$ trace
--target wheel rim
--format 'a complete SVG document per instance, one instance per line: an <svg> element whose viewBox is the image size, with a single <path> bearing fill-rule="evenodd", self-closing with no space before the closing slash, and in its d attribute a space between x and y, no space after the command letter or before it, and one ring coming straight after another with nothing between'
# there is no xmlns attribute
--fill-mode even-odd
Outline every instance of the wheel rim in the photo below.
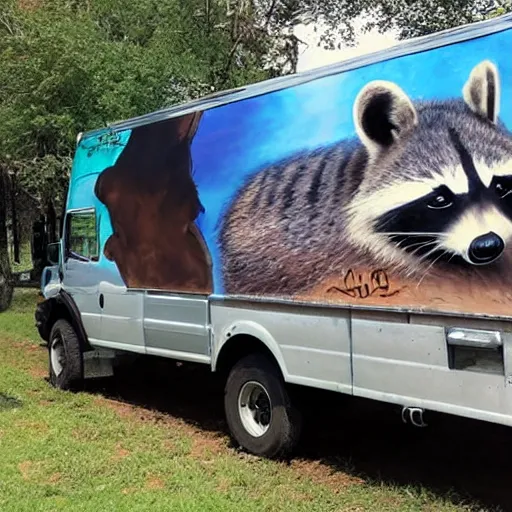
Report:
<svg viewBox="0 0 512 512"><path fill-rule="evenodd" d="M240 418L244 427L248 433L254 437L260 437L266 433L269 428L272 419L271 404L270 398L265 388L259 382L251 381L244 384L239 394L238 406Z"/></svg>
<svg viewBox="0 0 512 512"><path fill-rule="evenodd" d="M60 335L56 335L52 341L50 351L51 365L54 372L57 378L63 371L65 366L66 357L64 345L62 337Z"/></svg>

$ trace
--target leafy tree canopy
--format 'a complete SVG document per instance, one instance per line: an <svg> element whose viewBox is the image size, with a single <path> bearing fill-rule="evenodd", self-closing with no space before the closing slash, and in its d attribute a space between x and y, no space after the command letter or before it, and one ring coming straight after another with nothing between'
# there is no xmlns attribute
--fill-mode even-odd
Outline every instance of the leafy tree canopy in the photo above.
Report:
<svg viewBox="0 0 512 512"><path fill-rule="evenodd" d="M321 23L326 29L322 35L321 42L329 50L342 45L354 43L355 38L354 21L363 19L363 32L375 29L381 32L392 30L402 39L420 36L511 12L512 0L274 0L266 2L273 5L274 13L272 23L276 26L288 27L301 23L314 25Z"/></svg>
<svg viewBox="0 0 512 512"><path fill-rule="evenodd" d="M43 201L58 199L69 168L77 133L104 125L109 122L135 116L222 88L227 88L266 78L272 73L264 68L265 47L243 47L224 4L212 1L205 9L205 2L198 0L139 0L135 2L120 0L7 0L7 6L0 11L0 162L9 172L18 172L20 183Z"/></svg>

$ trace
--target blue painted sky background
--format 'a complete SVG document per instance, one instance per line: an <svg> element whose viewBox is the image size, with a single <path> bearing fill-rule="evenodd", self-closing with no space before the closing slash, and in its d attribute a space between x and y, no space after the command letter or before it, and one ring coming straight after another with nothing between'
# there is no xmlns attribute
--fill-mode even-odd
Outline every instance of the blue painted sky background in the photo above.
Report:
<svg viewBox="0 0 512 512"><path fill-rule="evenodd" d="M354 136L352 108L356 95L367 82L377 79L394 81L413 99L442 99L459 96L472 68L482 60L490 59L498 66L502 83L501 106L501 120L512 129L512 29L481 38L382 62L280 91L205 111L192 145L193 175L206 211L197 221L210 249L214 265L214 290L218 295L223 292L216 228L223 211L238 188L250 174L265 166L299 151L325 145ZM129 138L130 132L121 133L121 145L95 151L90 154L82 145L92 145L87 140L78 148L73 168L68 207L97 206L100 217L100 236L101 248L111 232L107 209L94 197L93 189L97 174L115 162ZM101 257L100 265L109 267L116 273L115 265Z"/></svg>

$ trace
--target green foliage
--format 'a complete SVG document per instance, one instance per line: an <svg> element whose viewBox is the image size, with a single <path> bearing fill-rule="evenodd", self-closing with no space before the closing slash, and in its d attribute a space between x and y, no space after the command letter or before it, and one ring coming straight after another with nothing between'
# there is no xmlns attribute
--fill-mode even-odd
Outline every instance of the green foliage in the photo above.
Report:
<svg viewBox="0 0 512 512"><path fill-rule="evenodd" d="M298 7L297 12L304 20L314 22L321 20L327 29L322 38L322 44L327 48L334 48L343 43L353 44L355 38L354 21L358 18L363 20L363 31L376 29L382 32L393 30L397 33L399 39L403 39L426 35L435 32L511 12L512 8L510 0L294 0Z"/></svg>
<svg viewBox="0 0 512 512"><path fill-rule="evenodd" d="M29 272L33 267L31 252L31 247L29 243L24 243L20 248L20 262L18 263L13 262L12 269L13 273Z"/></svg>
<svg viewBox="0 0 512 512"><path fill-rule="evenodd" d="M17 2L9 0L0 13L0 161L8 170L18 172L19 184L45 204L50 199L58 209L62 203L76 137L79 132L103 126L110 122L139 115L202 95L221 88L234 87L271 76L263 67L265 47L241 47L224 3L212 1L208 4L201 0L143 0L128 3L123 0L48 0Z"/></svg>
<svg viewBox="0 0 512 512"><path fill-rule="evenodd" d="M495 18L501 16L510 12L512 12L512 1L508 0L499 3L502 4L498 6L491 10L485 17L488 19Z"/></svg>

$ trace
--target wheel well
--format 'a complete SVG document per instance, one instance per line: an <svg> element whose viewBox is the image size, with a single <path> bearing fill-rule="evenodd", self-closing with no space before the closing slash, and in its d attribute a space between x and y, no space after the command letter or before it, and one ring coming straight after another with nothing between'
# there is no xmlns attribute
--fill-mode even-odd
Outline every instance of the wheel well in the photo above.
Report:
<svg viewBox="0 0 512 512"><path fill-rule="evenodd" d="M41 314L36 316L37 320L36 324L39 330L40 335L45 341L49 342L52 328L59 319L67 320L73 327L79 339L82 350L88 350L89 344L80 321L75 316L64 301L53 298L48 300L48 301L41 310Z"/></svg>
<svg viewBox="0 0 512 512"><path fill-rule="evenodd" d="M71 314L66 306L60 302L54 300L53 306L51 309L50 315L48 319L47 324L48 333L50 333L54 325L58 320L63 319L68 321L73 325L73 319Z"/></svg>
<svg viewBox="0 0 512 512"><path fill-rule="evenodd" d="M264 343L254 336L242 334L238 334L225 343L220 352L215 365L215 372L223 378L226 378L231 368L242 358L250 354L258 353L266 356L281 371L280 366L276 358L272 352Z"/></svg>

